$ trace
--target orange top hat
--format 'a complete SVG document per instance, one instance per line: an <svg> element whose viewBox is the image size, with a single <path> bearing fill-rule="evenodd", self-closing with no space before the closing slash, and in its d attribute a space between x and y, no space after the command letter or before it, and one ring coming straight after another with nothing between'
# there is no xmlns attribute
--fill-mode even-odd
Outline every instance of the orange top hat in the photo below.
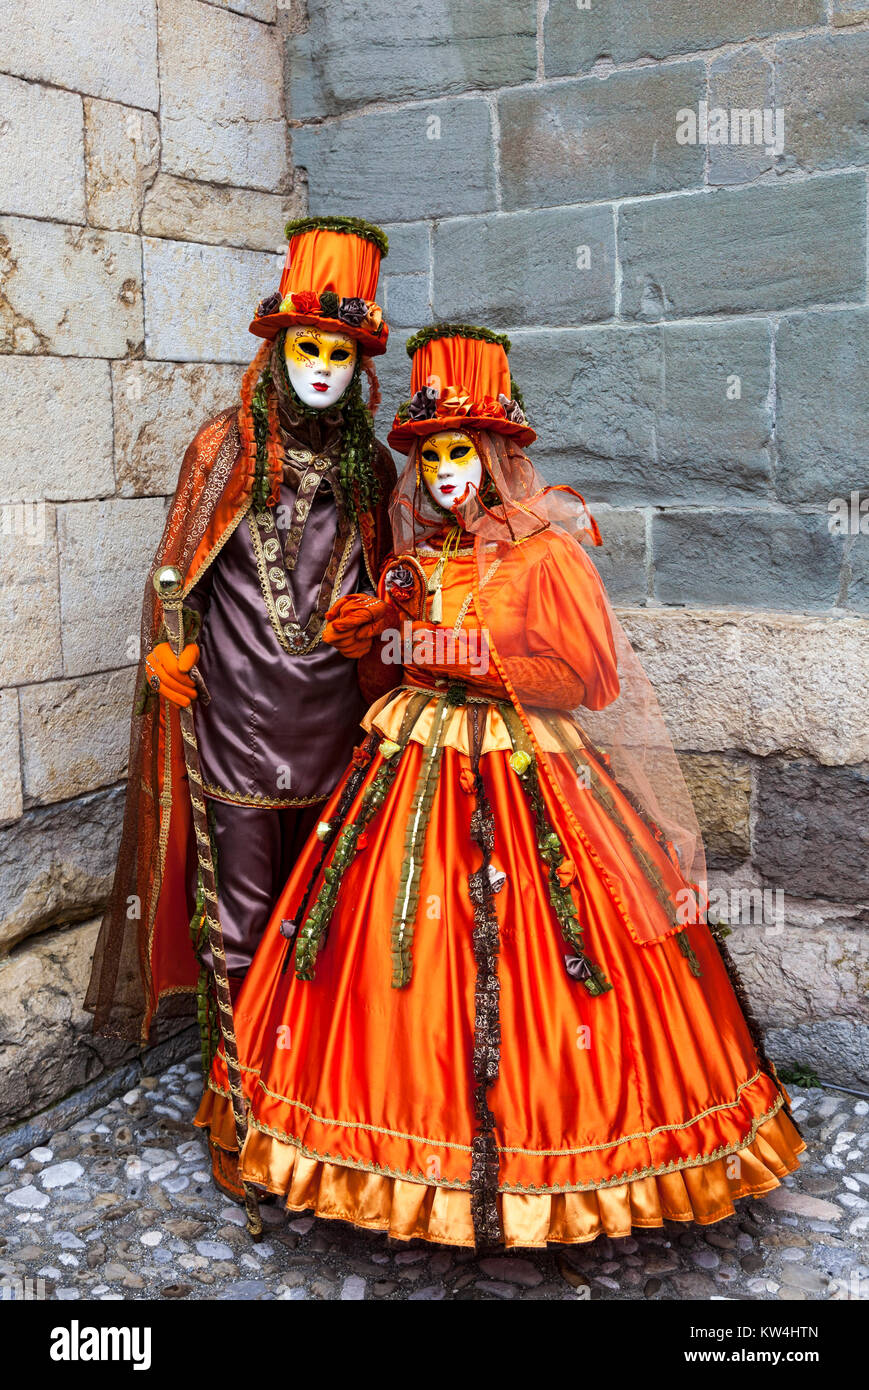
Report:
<svg viewBox="0 0 869 1390"><path fill-rule="evenodd" d="M286 229L289 246L279 291L260 302L249 330L262 338L273 339L281 329L290 326L310 326L345 334L359 342L364 353L372 357L386 352L388 329L380 308L374 301L381 259L388 251L388 239L379 227L356 218L330 217L311 217L288 222Z"/></svg>
<svg viewBox="0 0 869 1390"><path fill-rule="evenodd" d="M400 406L387 440L390 446L407 455L415 439L446 430L485 430L514 437L521 446L534 441L537 433L529 426L511 376L508 360L510 339L477 326L440 324L422 329L407 342L407 352L412 358L411 399Z"/></svg>

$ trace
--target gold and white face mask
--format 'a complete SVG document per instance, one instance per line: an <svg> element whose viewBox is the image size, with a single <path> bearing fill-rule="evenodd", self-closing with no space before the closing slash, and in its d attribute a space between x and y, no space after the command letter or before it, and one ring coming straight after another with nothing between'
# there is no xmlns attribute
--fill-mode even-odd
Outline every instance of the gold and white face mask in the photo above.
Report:
<svg viewBox="0 0 869 1390"><path fill-rule="evenodd" d="M420 442L418 455L422 476L432 497L440 506L449 510L458 502L465 502L472 493L480 490L483 468L482 461L469 435L456 429L433 434Z"/></svg>
<svg viewBox="0 0 869 1390"><path fill-rule="evenodd" d="M358 345L354 339L344 334L307 327L294 327L287 331L284 350L289 380L300 399L306 406L316 409L325 409L335 404L343 395L350 383L356 365Z"/></svg>

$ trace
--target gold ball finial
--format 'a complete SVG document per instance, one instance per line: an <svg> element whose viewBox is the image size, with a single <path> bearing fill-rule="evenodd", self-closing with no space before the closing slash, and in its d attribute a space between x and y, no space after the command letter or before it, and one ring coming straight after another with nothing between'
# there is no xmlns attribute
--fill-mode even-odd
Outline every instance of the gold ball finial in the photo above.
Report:
<svg viewBox="0 0 869 1390"><path fill-rule="evenodd" d="M153 579L154 589L161 600L171 600L179 595L183 588L183 577L179 569L175 566L167 565L159 568L156 572Z"/></svg>

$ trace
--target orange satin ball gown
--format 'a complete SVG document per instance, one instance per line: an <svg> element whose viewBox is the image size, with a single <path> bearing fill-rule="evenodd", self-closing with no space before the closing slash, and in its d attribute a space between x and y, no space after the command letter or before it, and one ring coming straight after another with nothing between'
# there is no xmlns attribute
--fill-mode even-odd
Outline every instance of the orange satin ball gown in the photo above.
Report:
<svg viewBox="0 0 869 1390"><path fill-rule="evenodd" d="M674 936L641 946L629 923L658 910L654 873L673 873L672 864L600 766L594 769L599 793L575 798L578 835L545 785L541 810L529 796L509 699L492 695L492 671L478 681L464 669L466 704L449 704L443 684L405 668L402 683L368 711L368 741L323 811L323 822L352 828L325 856L325 866L344 863L328 883L318 871L324 844L312 836L283 892L236 1004L235 1022L251 1124L238 1169L295 1211L306 1209L402 1237L466 1246L498 1240L511 1247L580 1242L676 1220L711 1223L733 1213L735 1198L766 1193L795 1168L803 1145L774 1072L759 1058L713 937L702 922L689 927L689 950ZM568 663L595 708L612 699L619 686L595 569L544 535L525 542L491 580L491 612L501 615L491 637L499 650ZM237 1183L237 1160L225 1064L218 1051L196 1122L210 1132L216 1172L231 1190ZM443 624L470 632L481 624L471 593L475 558L460 553L443 572ZM525 699L525 706L565 785L577 774L567 721ZM494 924L481 917L481 865L488 861ZM560 848L550 871L539 846L552 831ZM417 557L430 575L439 554L422 550ZM282 921L298 928L290 941L281 931Z"/></svg>

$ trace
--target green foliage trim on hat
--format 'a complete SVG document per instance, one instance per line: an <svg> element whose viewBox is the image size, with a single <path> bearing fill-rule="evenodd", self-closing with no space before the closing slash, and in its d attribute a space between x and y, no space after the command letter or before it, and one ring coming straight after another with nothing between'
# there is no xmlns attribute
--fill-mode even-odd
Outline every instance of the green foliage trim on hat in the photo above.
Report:
<svg viewBox="0 0 869 1390"><path fill-rule="evenodd" d="M407 355L412 358L419 349L429 342L442 338L457 337L487 341L501 346L508 354L512 345L506 334L499 334L480 326L460 324L439 323L422 328L408 340L406 347Z"/></svg>
<svg viewBox="0 0 869 1390"><path fill-rule="evenodd" d="M388 238L381 228L360 218L335 216L310 216L289 221L285 228L285 234L288 241L294 236L309 231L321 229L334 231L340 233L357 235L375 244L384 258L388 253Z"/></svg>

